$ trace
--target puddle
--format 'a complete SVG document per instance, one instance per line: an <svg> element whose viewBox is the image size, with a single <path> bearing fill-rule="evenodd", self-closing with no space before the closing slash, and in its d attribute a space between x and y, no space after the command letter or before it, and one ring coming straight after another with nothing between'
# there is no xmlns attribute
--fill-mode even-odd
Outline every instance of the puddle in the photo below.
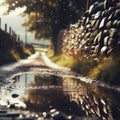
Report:
<svg viewBox="0 0 120 120"><path fill-rule="evenodd" d="M83 116L96 117L103 119L107 119L114 120L112 119L119 120L120 118L120 101L119 103L120 97L120 93L119 93L115 91L99 87L95 85L92 85L84 83L77 79L69 77L64 77L37 72L27 72L29 73L25 73L15 76L14 79L15 81L4 88L1 89L3 94L3 97L7 96L11 97L14 94L19 94L18 98L14 98L19 100L23 102L21 104L25 106L26 104L26 109L33 111L40 112L49 111L52 109L56 109L67 115L71 115L83 117Z"/></svg>

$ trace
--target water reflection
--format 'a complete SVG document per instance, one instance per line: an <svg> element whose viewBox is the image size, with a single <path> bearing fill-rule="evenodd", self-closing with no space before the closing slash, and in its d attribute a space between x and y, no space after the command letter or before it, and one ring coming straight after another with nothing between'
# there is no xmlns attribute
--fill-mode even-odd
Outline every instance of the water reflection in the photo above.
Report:
<svg viewBox="0 0 120 120"><path fill-rule="evenodd" d="M24 98L24 101L28 107L29 110L40 111L48 111L53 108L55 108L62 112L66 114L70 114L80 116L84 116L97 117L102 119L103 120L119 120L120 118L120 104L119 102L120 98L120 94L114 91L106 89L93 85L87 84L80 82L80 80L66 77L60 77L53 75L46 74L32 73L26 73L15 77L14 90L19 88L19 89L23 90L24 87L24 94L21 94L21 97Z"/></svg>

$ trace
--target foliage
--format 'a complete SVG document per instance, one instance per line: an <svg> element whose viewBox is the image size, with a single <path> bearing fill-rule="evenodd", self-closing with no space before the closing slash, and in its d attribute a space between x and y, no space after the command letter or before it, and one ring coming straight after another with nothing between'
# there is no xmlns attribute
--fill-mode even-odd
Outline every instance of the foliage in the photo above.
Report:
<svg viewBox="0 0 120 120"><path fill-rule="evenodd" d="M118 58L116 59L111 61L107 61L106 64L101 70L97 76L97 79L105 82L110 84L111 85L120 85L120 68L119 70L120 64L120 58Z"/></svg>
<svg viewBox="0 0 120 120"><path fill-rule="evenodd" d="M66 67L71 68L71 70L81 74L84 75L88 75L90 71L93 66L93 64L88 61L84 59L85 60L76 58L75 57L63 54L59 55L53 55L53 52L50 50L48 50L47 56L55 63L62 66Z"/></svg>
<svg viewBox="0 0 120 120"><path fill-rule="evenodd" d="M18 61L23 58L24 58L33 53L33 51L32 51L28 48L21 46L22 47L17 48L19 47L14 47L14 49L8 48L4 48L0 49L0 65L7 64L13 62Z"/></svg>
<svg viewBox="0 0 120 120"><path fill-rule="evenodd" d="M76 71L77 73L81 73L80 74L85 76L89 74L90 71L92 66L88 61L83 61L85 62L81 61L77 61L79 62L76 62L72 68L72 70Z"/></svg>
<svg viewBox="0 0 120 120"><path fill-rule="evenodd" d="M10 63L10 61L15 61L15 59L11 53L10 50L5 49L1 49L3 50L0 50L0 65ZM4 51L4 52L3 53L3 51Z"/></svg>
<svg viewBox="0 0 120 120"><path fill-rule="evenodd" d="M81 17L84 12L86 8L86 3L90 2L87 0L83 1L73 0L16 0L5 0L3 3L3 5L7 5L8 7L7 13L9 13L11 11L16 9L17 8L25 7L24 15L26 15L28 16L28 20L23 24L29 27L29 31L34 32L35 32L36 39L37 38L42 38L40 37L48 38L52 38L52 42L55 52L57 52L58 44L59 46L57 39L58 35L61 30L66 28L70 23L74 23L75 22ZM91 4L93 0L90 0Z"/></svg>
<svg viewBox="0 0 120 120"><path fill-rule="evenodd" d="M119 56L113 59L113 57L109 58L106 58L97 62L91 60L89 61L82 58L82 57L78 59L71 56L65 55L65 54L53 56L52 50L51 53L49 49L47 56L48 55L52 61L59 65L64 66L70 68L71 68L71 70L76 72L82 75L88 76L97 80L105 82L111 85L118 85L119 87L120 83L120 68L119 70L120 64L120 60Z"/></svg>
<svg viewBox="0 0 120 120"><path fill-rule="evenodd" d="M21 42L14 39L7 33L1 30L0 31L0 65L5 64L12 62L14 62L26 57L31 54L34 53L34 50L32 46L30 45L25 45Z"/></svg>

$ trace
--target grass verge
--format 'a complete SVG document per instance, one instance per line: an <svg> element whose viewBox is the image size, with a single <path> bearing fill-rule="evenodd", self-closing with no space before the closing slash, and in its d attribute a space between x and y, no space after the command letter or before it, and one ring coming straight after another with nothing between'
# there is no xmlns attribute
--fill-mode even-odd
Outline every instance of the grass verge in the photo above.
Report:
<svg viewBox="0 0 120 120"><path fill-rule="evenodd" d="M19 47L9 48L1 48L0 51L0 65L7 64L13 62L19 61L20 59L25 58L32 54L33 52L34 54L34 51L32 47L20 46Z"/></svg>
<svg viewBox="0 0 120 120"><path fill-rule="evenodd" d="M116 57L114 60L113 57L106 58L99 61L100 62L89 61L83 58L79 59L75 58L74 57L62 54L62 55L53 56L52 51L49 51L47 54L50 59L55 63L62 66L72 68L70 69L82 75L91 77L92 78L99 80L111 85L115 85L120 86L120 57Z"/></svg>

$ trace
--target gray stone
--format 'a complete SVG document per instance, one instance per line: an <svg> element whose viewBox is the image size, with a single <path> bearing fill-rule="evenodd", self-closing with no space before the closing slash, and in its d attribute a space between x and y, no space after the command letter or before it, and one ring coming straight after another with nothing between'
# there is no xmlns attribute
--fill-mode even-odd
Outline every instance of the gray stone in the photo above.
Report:
<svg viewBox="0 0 120 120"><path fill-rule="evenodd" d="M97 18L101 17L102 13L103 12L99 11L95 14L94 19L99 19Z"/></svg>
<svg viewBox="0 0 120 120"><path fill-rule="evenodd" d="M105 29L103 32L103 37L105 37L109 35L109 29Z"/></svg>
<svg viewBox="0 0 120 120"><path fill-rule="evenodd" d="M89 29L91 26L91 24L87 24L86 27L86 29Z"/></svg>
<svg viewBox="0 0 120 120"><path fill-rule="evenodd" d="M104 5L101 1L101 3L95 2L94 4L90 6L89 10L89 14L92 14L90 15L97 13L99 11L105 10L104 9Z"/></svg>
<svg viewBox="0 0 120 120"><path fill-rule="evenodd" d="M84 40L85 39L89 38L91 33L89 32L84 36Z"/></svg>
<svg viewBox="0 0 120 120"><path fill-rule="evenodd" d="M115 11L115 7L109 7L108 11L109 11L110 14L114 12L112 11Z"/></svg>
<svg viewBox="0 0 120 120"><path fill-rule="evenodd" d="M108 42L110 38L111 37L107 36L104 38L104 45L107 46L108 46Z"/></svg>
<svg viewBox="0 0 120 120"><path fill-rule="evenodd" d="M97 45L95 47L94 53L97 54L98 54L99 50L99 47L101 46Z"/></svg>
<svg viewBox="0 0 120 120"><path fill-rule="evenodd" d="M72 36L71 35L69 36L70 38L68 40L66 36L66 41L65 45L66 47L66 51L69 50L73 51L72 52L72 54L77 54L78 50L80 53L80 51L84 53L85 52L89 53L91 58L91 56L106 55L110 56L112 52L110 52L115 49L113 48L120 46L120 41L119 43L120 37L120 31L119 33L120 27L120 9L116 6L120 4L115 4L115 0L105 0L105 2L100 4L96 3L90 6L89 10L87 10L81 22L78 27L69 31L70 34L73 34L75 35L72 39ZM79 26L82 25L82 27ZM73 42L72 40L73 40L75 41ZM117 0L116 2L118 2ZM111 49L112 47L112 50Z"/></svg>
<svg viewBox="0 0 120 120"><path fill-rule="evenodd" d="M92 32L94 35L95 36L101 31L98 30L94 30L96 31Z"/></svg>
<svg viewBox="0 0 120 120"><path fill-rule="evenodd" d="M91 20L90 23L91 23L91 27L93 27L95 24L97 20Z"/></svg>
<svg viewBox="0 0 120 120"><path fill-rule="evenodd" d="M107 51L107 55L110 56L112 54L113 50L112 48Z"/></svg>
<svg viewBox="0 0 120 120"><path fill-rule="evenodd" d="M96 5L91 5L89 8L89 14L91 14L93 10L93 9L95 6Z"/></svg>
<svg viewBox="0 0 120 120"><path fill-rule="evenodd" d="M111 28L109 32L111 38L116 38L117 36L117 29L113 28Z"/></svg>
<svg viewBox="0 0 120 120"><path fill-rule="evenodd" d="M113 20L114 18L114 13L116 12L111 13L108 17L108 20Z"/></svg>
<svg viewBox="0 0 120 120"><path fill-rule="evenodd" d="M109 16L109 12L110 11L106 10L102 12L102 17L108 17Z"/></svg>
<svg viewBox="0 0 120 120"><path fill-rule="evenodd" d="M105 55L105 53L107 50L107 46L103 46L101 49L100 53L101 55Z"/></svg>
<svg viewBox="0 0 120 120"><path fill-rule="evenodd" d="M117 21L117 26L120 30L120 21Z"/></svg>
<svg viewBox="0 0 120 120"><path fill-rule="evenodd" d="M110 46L111 46L113 39L111 38L109 38L107 42L107 45Z"/></svg>
<svg viewBox="0 0 120 120"><path fill-rule="evenodd" d="M105 26L107 22L107 17L104 17L100 23L99 27L100 29L104 27L105 27Z"/></svg>
<svg viewBox="0 0 120 120"><path fill-rule="evenodd" d="M105 0L104 3L104 9L108 9L109 7L113 6L113 5L115 1L109 0Z"/></svg>
<svg viewBox="0 0 120 120"><path fill-rule="evenodd" d="M95 50L95 46L91 46L91 50Z"/></svg>
<svg viewBox="0 0 120 120"><path fill-rule="evenodd" d="M92 32L92 28L90 26L87 30L88 32Z"/></svg>
<svg viewBox="0 0 120 120"><path fill-rule="evenodd" d="M112 26L112 22L110 21L109 20L106 24L106 28L111 28Z"/></svg>
<svg viewBox="0 0 120 120"><path fill-rule="evenodd" d="M120 2L116 3L116 8L119 9L120 9Z"/></svg>
<svg viewBox="0 0 120 120"><path fill-rule="evenodd" d="M94 27L92 28L95 28L95 31L98 27L99 29L99 26L100 20L97 20Z"/></svg>
<svg viewBox="0 0 120 120"><path fill-rule="evenodd" d="M88 24L90 19L88 16L86 19L86 24Z"/></svg>
<svg viewBox="0 0 120 120"><path fill-rule="evenodd" d="M118 20L114 20L112 25L113 27L117 27L117 24Z"/></svg>
<svg viewBox="0 0 120 120"><path fill-rule="evenodd" d="M99 34L95 37L94 41L94 45L97 45L98 44Z"/></svg>
<svg viewBox="0 0 120 120"><path fill-rule="evenodd" d="M115 12L114 17L119 19L120 17L120 9L117 9Z"/></svg>
<svg viewBox="0 0 120 120"><path fill-rule="evenodd" d="M98 42L101 44L103 41L103 34L102 30L99 34Z"/></svg>

